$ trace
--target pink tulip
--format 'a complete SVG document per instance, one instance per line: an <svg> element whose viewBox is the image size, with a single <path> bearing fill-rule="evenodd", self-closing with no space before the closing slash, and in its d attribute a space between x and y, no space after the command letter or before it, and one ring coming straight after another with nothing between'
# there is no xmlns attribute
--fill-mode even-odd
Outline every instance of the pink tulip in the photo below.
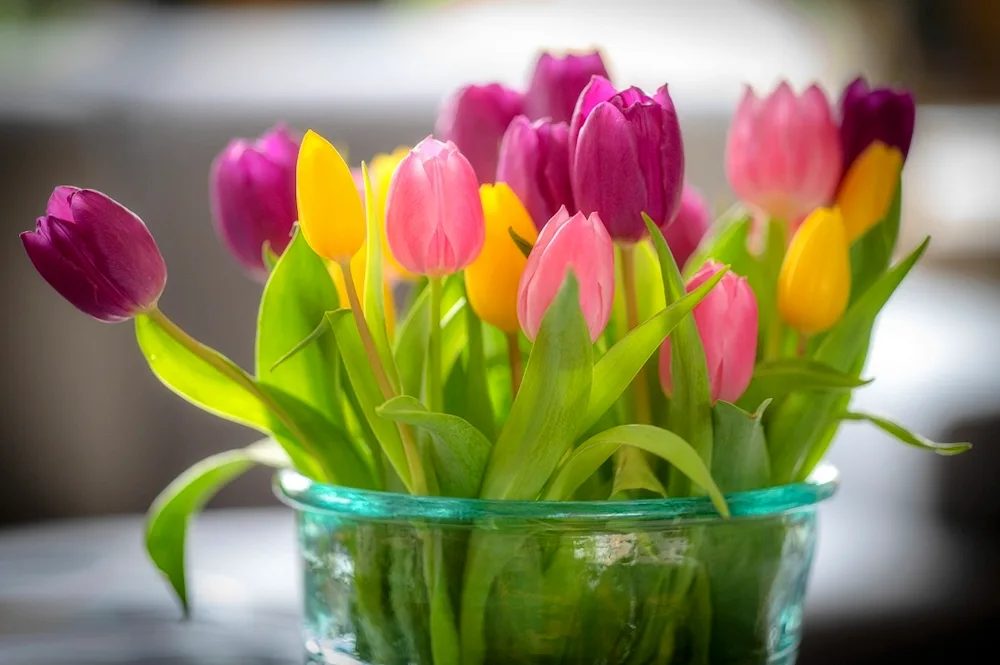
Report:
<svg viewBox="0 0 1000 665"><path fill-rule="evenodd" d="M460 271L473 262L481 251L485 236L485 222L476 175L469 162L452 142L442 142L427 136L401 161L390 182L386 205L386 235L391 252L401 266L412 273L437 277Z"/></svg>
<svg viewBox="0 0 1000 665"><path fill-rule="evenodd" d="M754 293L744 277L728 272L694 309L693 314L705 352L712 402L719 400L734 402L741 397L750 382L755 364L758 330L758 309ZM673 383L669 337L662 345L660 353L660 379L664 390L668 395L672 393ZM695 274L687 284L688 293L697 288L722 268L720 263L709 262Z"/></svg>
<svg viewBox="0 0 1000 665"><path fill-rule="evenodd" d="M749 86L729 128L726 151L726 171L731 186L742 200L761 209L772 217L794 224L815 209L830 203L841 175L842 157L839 134L827 98L817 86L812 86L799 96L795 95L787 83L783 81L769 97L760 100Z"/></svg>
<svg viewBox="0 0 1000 665"><path fill-rule="evenodd" d="M679 211L674 219L664 230L665 238L678 266L682 268L697 248L708 229L711 222L711 212L700 191L685 182Z"/></svg>
<svg viewBox="0 0 1000 665"><path fill-rule="evenodd" d="M545 314L565 280L568 271L572 270L579 284L580 304L592 341L596 341L608 323L612 307L615 287L615 275L613 242L604 225L596 213L586 216L579 212L571 217L564 205L544 226L529 256L519 284L517 308L518 319L525 334L533 341L537 335Z"/></svg>

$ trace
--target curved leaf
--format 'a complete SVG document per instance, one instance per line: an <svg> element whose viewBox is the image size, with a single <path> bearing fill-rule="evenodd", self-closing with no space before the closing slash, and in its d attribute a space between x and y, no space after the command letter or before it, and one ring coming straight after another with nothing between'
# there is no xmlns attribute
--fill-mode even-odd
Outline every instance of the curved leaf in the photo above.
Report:
<svg viewBox="0 0 1000 665"><path fill-rule="evenodd" d="M717 401L713 407L713 459L712 474L723 493L732 493L763 488L770 485L770 462L762 422L763 413L770 403L768 398L761 403L754 413L749 413L734 405L724 401Z"/></svg>
<svg viewBox="0 0 1000 665"><path fill-rule="evenodd" d="M382 243L383 233L376 203L367 167L363 161L362 172L365 192L366 224L366 259L363 298L363 311L380 359L390 383L397 392L399 388L399 377L389 341L385 313L385 285L383 277L383 252Z"/></svg>
<svg viewBox="0 0 1000 665"><path fill-rule="evenodd" d="M948 456L959 454L968 450L972 447L971 443L964 442L956 443L940 443L929 440L922 436L911 431L899 424L883 417L861 412L846 412L840 415L840 420L861 421L871 423L903 443L915 447L931 451L939 455Z"/></svg>
<svg viewBox="0 0 1000 665"><path fill-rule="evenodd" d="M745 408L754 409L766 399L778 400L794 392L828 392L847 391L870 384L872 379L862 379L854 373L841 371L823 363L806 358L789 358L762 362L756 366L750 384L739 401L739 405Z"/></svg>
<svg viewBox="0 0 1000 665"><path fill-rule="evenodd" d="M595 435L577 447L557 472L545 495L546 500L567 500L579 486L622 446L632 446L660 457L706 491L721 515L728 517L729 511L724 497L703 461L691 445L672 432L654 426L634 424L615 427Z"/></svg>

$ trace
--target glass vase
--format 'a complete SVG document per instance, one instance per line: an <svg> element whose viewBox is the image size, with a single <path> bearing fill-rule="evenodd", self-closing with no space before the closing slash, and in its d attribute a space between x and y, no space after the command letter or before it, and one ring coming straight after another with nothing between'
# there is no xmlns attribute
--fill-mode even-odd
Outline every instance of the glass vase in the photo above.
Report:
<svg viewBox="0 0 1000 665"><path fill-rule="evenodd" d="M817 504L835 493L837 470L824 464L804 483L729 495L732 518L722 519L705 497L613 502L513 502L413 496L351 489L315 483L290 470L280 471L275 481L278 496L297 511L305 590L304 646L306 663L382 665L640 664L793 665L800 640L804 597L817 536Z"/></svg>

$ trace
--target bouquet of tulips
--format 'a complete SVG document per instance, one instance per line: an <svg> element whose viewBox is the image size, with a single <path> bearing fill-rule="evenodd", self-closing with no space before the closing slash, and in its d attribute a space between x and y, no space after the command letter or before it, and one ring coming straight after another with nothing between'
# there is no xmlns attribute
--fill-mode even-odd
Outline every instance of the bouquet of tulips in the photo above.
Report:
<svg viewBox="0 0 1000 665"><path fill-rule="evenodd" d="M253 142L236 140L221 153L211 170L212 211L220 236L251 275L264 283L257 327L255 369L249 372L187 335L156 306L166 280L166 266L147 227L136 215L101 192L57 187L34 231L21 234L27 253L42 276L73 305L102 322L134 320L140 349L157 377L175 393L206 410L266 434L263 442L212 456L184 473L158 497L149 514L148 551L187 607L183 552L187 520L218 488L254 464L291 467L315 481L381 491L502 500L593 501L707 495L724 516L729 493L803 481L815 468L844 420L866 420L908 444L950 455L969 446L933 443L885 418L848 409L853 390L869 382L862 374L875 317L926 249L927 241L894 263L900 216L900 173L910 144L915 110L911 95L854 82L844 91L839 113L815 85L798 96L784 83L763 100L748 89L732 120L725 156L727 177L742 203L714 223L699 192L686 183L680 122L666 85L652 94L611 84L599 53L561 58L543 54L525 92L495 84L465 86L445 102L433 137L352 168L333 145L312 130L300 138L281 126Z"/></svg>

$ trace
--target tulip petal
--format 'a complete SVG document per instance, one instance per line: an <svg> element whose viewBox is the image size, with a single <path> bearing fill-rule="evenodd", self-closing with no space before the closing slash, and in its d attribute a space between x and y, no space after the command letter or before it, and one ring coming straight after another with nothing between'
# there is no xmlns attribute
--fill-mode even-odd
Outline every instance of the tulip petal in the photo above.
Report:
<svg viewBox="0 0 1000 665"><path fill-rule="evenodd" d="M594 75L581 94L574 109L569 130L569 149L571 157L575 154L579 135L585 122L598 104L609 100L617 94L615 87L605 76Z"/></svg>
<svg viewBox="0 0 1000 665"><path fill-rule="evenodd" d="M72 214L70 204L70 199L73 194L79 191L79 188L70 186L57 186L51 194L46 206L46 215L67 221L72 220Z"/></svg>

